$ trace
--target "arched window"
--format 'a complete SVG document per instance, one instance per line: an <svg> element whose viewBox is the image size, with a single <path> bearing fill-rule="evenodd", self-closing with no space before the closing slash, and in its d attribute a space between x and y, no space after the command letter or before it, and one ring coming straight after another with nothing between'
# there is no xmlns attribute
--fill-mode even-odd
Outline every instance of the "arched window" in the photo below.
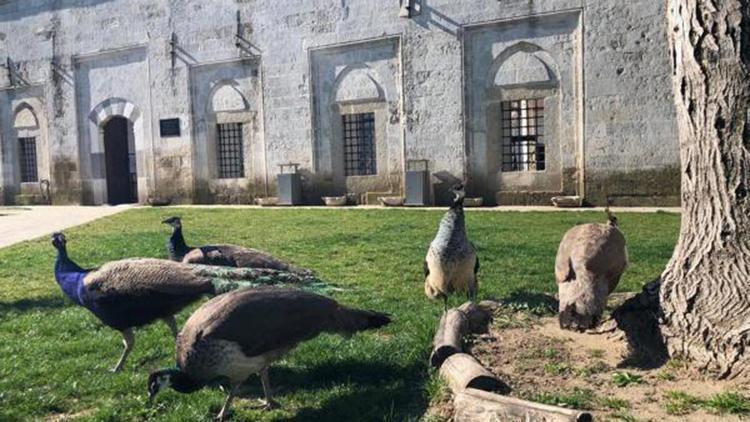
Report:
<svg viewBox="0 0 750 422"><path fill-rule="evenodd" d="M14 122L14 128L17 135L18 149L18 157L21 183L33 183L39 181L38 149L40 130L39 122L32 109L28 106L24 105L18 109L15 115Z"/></svg>
<svg viewBox="0 0 750 422"><path fill-rule="evenodd" d="M247 119L248 103L234 84L227 83L221 85L214 93L211 99L211 108L213 112L216 124L215 131L216 147L215 152L216 174L219 179L235 179L245 177L245 135L248 123Z"/></svg>
<svg viewBox="0 0 750 422"><path fill-rule="evenodd" d="M368 68L363 66L346 69L340 76L336 84L334 101L340 115L341 129L341 138L343 149L343 164L345 176L369 176L378 174L376 123L378 111L383 108L384 100L382 90L370 73Z"/></svg>
<svg viewBox="0 0 750 422"><path fill-rule="evenodd" d="M550 99L556 99L558 94L558 83L555 72L547 62L544 51L533 45L523 43L508 50L499 56L493 67L491 76L493 96L499 99L499 114L494 117L497 121L493 126L498 128L500 132L501 171L505 172L546 171L547 136L545 132L546 102Z"/></svg>

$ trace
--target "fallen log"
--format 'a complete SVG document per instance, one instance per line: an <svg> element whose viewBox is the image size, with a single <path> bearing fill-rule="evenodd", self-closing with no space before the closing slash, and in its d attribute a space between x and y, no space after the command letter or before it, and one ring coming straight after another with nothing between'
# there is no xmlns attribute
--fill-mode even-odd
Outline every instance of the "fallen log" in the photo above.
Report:
<svg viewBox="0 0 750 422"><path fill-rule="evenodd" d="M454 422L484 422L507 421L540 422L589 422L594 419L590 413L582 411L537 403L486 392L476 389L470 388L454 394L454 406L455 410L454 417Z"/></svg>
<svg viewBox="0 0 750 422"><path fill-rule="evenodd" d="M463 338L468 329L469 323L464 313L455 308L449 310L442 315L433 342L434 347L430 359L431 365L436 368L439 368L447 358L456 353L462 352L463 348Z"/></svg>
<svg viewBox="0 0 750 422"><path fill-rule="evenodd" d="M484 302L480 302L478 306L472 302L466 302L457 309L463 313L467 320L468 324L468 333L463 333L463 335L470 333L479 334L488 332L489 324L491 317L491 312L484 308L483 307Z"/></svg>
<svg viewBox="0 0 750 422"><path fill-rule="evenodd" d="M463 340L469 333L487 333L491 316L491 312L482 307L482 302L479 306L471 302L467 302L458 308L451 309L442 315L435 335L433 341L433 350L430 357L431 366L439 368L446 359L452 355L463 351Z"/></svg>
<svg viewBox="0 0 750 422"><path fill-rule="evenodd" d="M448 383L451 389L454 393L458 393L467 388L471 388L486 391L508 393L510 390L509 386L499 379L493 374L486 369L472 356L464 353L457 353L452 355L444 362L440 368L440 374Z"/></svg>

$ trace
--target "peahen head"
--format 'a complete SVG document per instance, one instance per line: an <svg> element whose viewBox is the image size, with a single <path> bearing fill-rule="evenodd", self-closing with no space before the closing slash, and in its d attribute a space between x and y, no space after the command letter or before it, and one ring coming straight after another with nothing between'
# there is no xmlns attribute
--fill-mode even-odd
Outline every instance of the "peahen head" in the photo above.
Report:
<svg viewBox="0 0 750 422"><path fill-rule="evenodd" d="M165 224L169 225L174 228L181 228L181 221L180 217L174 216L161 221L164 225Z"/></svg>
<svg viewBox="0 0 750 422"><path fill-rule="evenodd" d="M203 387L203 384L194 381L177 367L173 368L163 369L154 371L149 375L148 382L149 402L151 402L162 389L169 387L176 391L183 393L190 393L198 390Z"/></svg>
<svg viewBox="0 0 750 422"><path fill-rule="evenodd" d="M464 183L459 183L455 185L454 185L451 190L453 192L454 196L454 204L458 204L462 203L466 195Z"/></svg>
<svg viewBox="0 0 750 422"><path fill-rule="evenodd" d="M154 371L149 375L148 382L149 402L151 402L162 389L173 386L173 378L176 378L181 370L174 368L171 369L165 369Z"/></svg>
<svg viewBox="0 0 750 422"><path fill-rule="evenodd" d="M64 251L66 248L66 240L65 235L61 232L57 232L52 234L51 238L51 242L54 247L59 251Z"/></svg>

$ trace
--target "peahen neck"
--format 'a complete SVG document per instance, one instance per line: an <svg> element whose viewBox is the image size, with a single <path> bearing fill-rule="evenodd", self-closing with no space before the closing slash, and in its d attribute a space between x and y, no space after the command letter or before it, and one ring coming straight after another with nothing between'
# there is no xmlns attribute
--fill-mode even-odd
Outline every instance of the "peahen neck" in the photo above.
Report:
<svg viewBox="0 0 750 422"><path fill-rule="evenodd" d="M465 220L463 208L462 206L456 208L452 206L445 214L440 224L435 240L435 244L445 246L453 244L465 237Z"/></svg>
<svg viewBox="0 0 750 422"><path fill-rule="evenodd" d="M465 225L465 219L464 208L463 204L464 200L462 197L455 200L446 214L446 219L451 219L454 223L454 229L458 228L463 229Z"/></svg>
<svg viewBox="0 0 750 422"><path fill-rule="evenodd" d="M182 232L182 228L182 226L174 227L172 234L169 239L167 244L168 248L169 254L170 259L174 261L181 261L185 255L189 252L190 249L185 242Z"/></svg>
<svg viewBox="0 0 750 422"><path fill-rule="evenodd" d="M65 246L59 246L55 267L55 277L58 284L68 298L80 305L83 305L83 301L79 294L79 290L83 283L84 278L88 272L71 260L68 256Z"/></svg>
<svg viewBox="0 0 750 422"><path fill-rule="evenodd" d="M181 393L191 393L201 389L205 386L205 384L197 381L192 378L182 371L178 369L171 373L170 382L171 380L171 388Z"/></svg>

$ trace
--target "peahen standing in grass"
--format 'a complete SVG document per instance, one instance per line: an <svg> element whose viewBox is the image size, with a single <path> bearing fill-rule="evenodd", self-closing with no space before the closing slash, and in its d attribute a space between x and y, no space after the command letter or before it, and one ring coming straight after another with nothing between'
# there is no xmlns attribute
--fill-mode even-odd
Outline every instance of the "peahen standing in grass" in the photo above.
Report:
<svg viewBox="0 0 750 422"><path fill-rule="evenodd" d="M448 295L455 291L466 292L472 300L476 297L478 289L477 274L480 266L477 254L466 233L463 203L465 196L464 184L460 183L451 188L455 196L451 206L442 219L436 236L430 245L424 264L425 286L425 294L431 299L443 298L445 310L447 310Z"/></svg>
<svg viewBox="0 0 750 422"><path fill-rule="evenodd" d="M266 268L302 274L313 274L310 270L298 268L290 264L277 259L264 251L235 245L226 244L206 245L198 247L191 247L187 245L183 236L181 219L175 216L166 219L161 222L172 227L172 233L167 242L167 248L170 260L190 264L199 264L217 266L253 268Z"/></svg>
<svg viewBox="0 0 750 422"><path fill-rule="evenodd" d="M52 237L52 243L58 252L54 270L57 282L67 297L77 304L89 310L104 324L121 332L123 337L124 350L112 372L120 371L134 344L133 328L143 326L160 319L166 322L175 337L178 331L174 318L175 314L204 295L212 296L241 288L265 285L293 285L314 290L323 289L322 284L314 277L267 269L229 269L187 265L159 259L126 259L107 263L98 268L84 269L70 259L67 252L65 235L56 232Z"/></svg>
<svg viewBox="0 0 750 422"><path fill-rule="evenodd" d="M259 373L265 396L265 409L274 407L268 376L269 365L289 352L300 343L311 339L325 332L349 336L360 331L379 328L390 323L390 316L379 312L346 307L327 297L299 290L272 288L237 290L215 298L203 305L191 315L177 339L176 352L177 367L152 372L148 380L149 402L162 389L168 387L183 393L190 393L210 385L221 385L229 394L217 418L222 421L227 415L232 400L241 384L254 374Z"/></svg>

